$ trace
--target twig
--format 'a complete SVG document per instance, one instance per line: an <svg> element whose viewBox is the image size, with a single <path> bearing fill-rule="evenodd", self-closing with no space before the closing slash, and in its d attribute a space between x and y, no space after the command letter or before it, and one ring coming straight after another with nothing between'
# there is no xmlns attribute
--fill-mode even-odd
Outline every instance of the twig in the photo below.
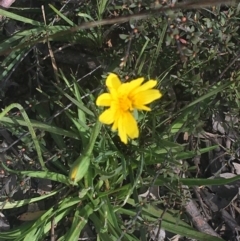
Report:
<svg viewBox="0 0 240 241"><path fill-rule="evenodd" d="M55 237L54 232L55 234L54 230L55 222L54 223L55 220L54 215L51 220L51 241L55 241Z"/></svg>
<svg viewBox="0 0 240 241"><path fill-rule="evenodd" d="M59 77L58 74L58 69L56 61L49 41L49 35L47 30L46 30L47 46L48 44L49 54L50 56L53 69L56 81L59 83L60 83ZM45 25L47 26L45 13L44 8L44 6L40 7L42 8L43 17Z"/></svg>
<svg viewBox="0 0 240 241"><path fill-rule="evenodd" d="M205 207L204 209L204 204L202 199L199 193L200 188L198 187L193 187L193 190L196 196L203 211L205 216L206 216L207 220L210 220L211 218L206 211Z"/></svg>
<svg viewBox="0 0 240 241"><path fill-rule="evenodd" d="M159 240L160 236L159 238L160 235L161 227L164 214L167 212L168 208L166 207L163 211L159 219L159 222L158 229L155 239L156 241Z"/></svg>
<svg viewBox="0 0 240 241"><path fill-rule="evenodd" d="M197 207L196 208L196 204L192 199L188 201L185 207L186 211L186 212L191 219L194 225L199 231L213 236L220 237L212 228L204 219L200 213Z"/></svg>

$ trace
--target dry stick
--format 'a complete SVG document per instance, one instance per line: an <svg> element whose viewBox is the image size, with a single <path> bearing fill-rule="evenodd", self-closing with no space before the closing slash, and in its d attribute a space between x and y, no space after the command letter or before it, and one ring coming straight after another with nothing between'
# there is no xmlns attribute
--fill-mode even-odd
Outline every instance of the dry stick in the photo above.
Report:
<svg viewBox="0 0 240 241"><path fill-rule="evenodd" d="M121 63L120 66L121 67L125 66L128 58L129 57L130 49L134 33L134 30L132 30L130 34L130 39L129 40L127 49L124 57L123 58Z"/></svg>
<svg viewBox="0 0 240 241"><path fill-rule="evenodd" d="M234 233L238 230L239 232L240 228L240 227L235 219L224 209L223 209L220 211L222 218L226 224L227 224L230 229L231 229L232 233Z"/></svg>
<svg viewBox="0 0 240 241"><path fill-rule="evenodd" d="M207 220L207 221L211 219L211 218L206 211L206 209L205 209L203 201L199 193L200 192L200 188L198 187L193 187L193 190L197 198L202 209Z"/></svg>
<svg viewBox="0 0 240 241"><path fill-rule="evenodd" d="M55 231L54 233L55 229L54 227L55 225L55 217L53 216L51 220L51 241L55 241L56 240L55 237L55 233L54 235Z"/></svg>
<svg viewBox="0 0 240 241"><path fill-rule="evenodd" d="M191 219L192 222L195 228L201 232L207 234L218 237L220 238L220 237L207 222L201 214L197 207L196 202L189 198L184 206L186 212ZM184 194L190 194L189 187L185 185L182 186L186 189L184 189Z"/></svg>
<svg viewBox="0 0 240 241"><path fill-rule="evenodd" d="M159 219L159 222L158 229L157 233L155 237L155 240L159 240L160 238L160 234L163 218L163 217L168 210L167 206L163 211Z"/></svg>
<svg viewBox="0 0 240 241"><path fill-rule="evenodd" d="M60 52L66 48L73 46L73 44L68 44L70 43L66 44L53 51L53 54ZM47 55L41 59L43 60L43 61L50 57L51 57L49 53L48 55Z"/></svg>
<svg viewBox="0 0 240 241"><path fill-rule="evenodd" d="M31 45L46 41L46 39L51 37L52 38L60 37L74 33L80 30L81 29L87 29L99 26L109 25L118 23L122 23L126 22L130 20L139 20L148 18L149 16L153 16L157 15L162 12L169 11L167 10L194 9L213 6L225 4L226 5L233 5L240 2L239 0L204 0L198 1L200 0L193 0L195 1L191 1L180 3L166 7L158 8L159 9L154 9L140 13L124 16L96 21L82 23L82 24L77 26L71 27L67 30L62 31L49 35L45 36L33 41L31 41ZM28 41L24 43L10 49L2 51L0 51L0 55L3 55L8 54L17 49L29 46L29 45Z"/></svg>
<svg viewBox="0 0 240 241"><path fill-rule="evenodd" d="M47 46L48 44L49 53L51 60L52 65L54 73L57 83L61 83L60 82L58 74L58 69L57 65L52 49L49 41L49 37L48 30L46 30ZM46 18L44 8L44 6L40 7L42 8L43 17L45 25L47 28Z"/></svg>
<svg viewBox="0 0 240 241"><path fill-rule="evenodd" d="M194 226L201 232L208 234L213 236L220 237L212 228L204 219L200 213L197 207L196 208L196 204L192 199L190 200L189 200L185 206L186 213L190 216Z"/></svg>
<svg viewBox="0 0 240 241"><path fill-rule="evenodd" d="M130 34L129 39L129 40L127 48L125 55L125 57L123 59L121 65L120 63L120 67L122 67L126 65L128 57L129 57L130 49L134 35L134 30L133 28ZM134 28L137 28L137 22L138 22L136 19L135 25L136 27Z"/></svg>

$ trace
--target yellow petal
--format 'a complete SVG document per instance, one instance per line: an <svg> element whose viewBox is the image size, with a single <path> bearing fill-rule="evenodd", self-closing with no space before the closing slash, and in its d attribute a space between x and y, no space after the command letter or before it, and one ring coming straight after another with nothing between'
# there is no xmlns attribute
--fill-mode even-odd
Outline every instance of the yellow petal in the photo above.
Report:
<svg viewBox="0 0 240 241"><path fill-rule="evenodd" d="M111 91L112 89L117 90L121 85L122 84L120 80L116 74L110 73L107 78L106 81L106 85L108 88L111 93Z"/></svg>
<svg viewBox="0 0 240 241"><path fill-rule="evenodd" d="M151 108L148 107L144 105L137 105L139 106L134 106L136 109L141 110L147 111L151 111Z"/></svg>
<svg viewBox="0 0 240 241"><path fill-rule="evenodd" d="M119 116L117 127L118 127L118 134L120 138L123 143L127 144L128 140L128 136L129 137L132 139L137 138L139 135L139 131L136 120L134 119L133 115L129 112L124 112L126 113L122 113L121 116Z"/></svg>
<svg viewBox="0 0 240 241"><path fill-rule="evenodd" d="M114 118L114 122L112 127L112 131L116 131L118 128L118 124L121 113L119 110L116 110Z"/></svg>
<svg viewBox="0 0 240 241"><path fill-rule="evenodd" d="M127 112L124 116L123 120L123 124L125 127L127 136L128 136L132 139L137 138L139 135L139 131L137 123L135 119L131 113L129 112Z"/></svg>
<svg viewBox="0 0 240 241"><path fill-rule="evenodd" d="M104 93L102 94L97 98L96 103L97 106L110 106L111 104L112 99L110 94L108 93Z"/></svg>
<svg viewBox="0 0 240 241"><path fill-rule="evenodd" d="M153 80L150 80L148 81L141 86L137 88L131 92L131 95L135 95L141 92L152 89L155 85L156 87L157 81Z"/></svg>
<svg viewBox="0 0 240 241"><path fill-rule="evenodd" d="M115 120L111 129L113 130L111 131L116 131L118 128L118 120Z"/></svg>
<svg viewBox="0 0 240 241"><path fill-rule="evenodd" d="M123 143L127 144L127 137L126 128L124 124L125 124L123 120L123 116L120 116L119 120L118 121L118 134L120 138Z"/></svg>
<svg viewBox="0 0 240 241"><path fill-rule="evenodd" d="M144 80L144 78L139 78L135 80L130 81L132 82L124 83L119 87L118 92L120 95L123 94L128 95L128 94L136 89L141 85Z"/></svg>
<svg viewBox="0 0 240 241"><path fill-rule="evenodd" d="M132 90L135 89L135 88L140 86L144 80L144 78L142 77L137 79L130 81L132 82L129 82L130 85Z"/></svg>
<svg viewBox="0 0 240 241"><path fill-rule="evenodd" d="M143 106L152 102L157 99L161 98L162 96L162 95L159 90L155 90L155 89L153 90L148 90L141 92L137 93L139 94L134 95L133 99L133 103L134 107L138 109L138 107Z"/></svg>
<svg viewBox="0 0 240 241"><path fill-rule="evenodd" d="M103 123L104 124L111 124L115 121L114 120L115 111L114 111L110 108L106 110L99 116L99 121Z"/></svg>

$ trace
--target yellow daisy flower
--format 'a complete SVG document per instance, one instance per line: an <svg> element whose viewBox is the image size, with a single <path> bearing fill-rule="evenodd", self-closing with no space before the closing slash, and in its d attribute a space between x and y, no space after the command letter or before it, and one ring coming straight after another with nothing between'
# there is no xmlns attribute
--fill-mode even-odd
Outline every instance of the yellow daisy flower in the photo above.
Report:
<svg viewBox="0 0 240 241"><path fill-rule="evenodd" d="M148 111L152 110L145 105L148 104L157 99L161 98L162 95L159 90L155 89L151 89L157 84L157 80L150 80L142 85L144 78L139 78L127 83L122 83L116 74L110 73L106 80L106 86L108 87L109 93L104 93L100 95L97 99L96 104L99 106L105 106L110 107L102 113L99 117L99 121L105 124L112 124L112 130L114 131L118 130L118 134L122 142L126 143L127 145L128 137L132 139L139 137L139 131L137 123L133 115L133 110L135 109Z"/></svg>

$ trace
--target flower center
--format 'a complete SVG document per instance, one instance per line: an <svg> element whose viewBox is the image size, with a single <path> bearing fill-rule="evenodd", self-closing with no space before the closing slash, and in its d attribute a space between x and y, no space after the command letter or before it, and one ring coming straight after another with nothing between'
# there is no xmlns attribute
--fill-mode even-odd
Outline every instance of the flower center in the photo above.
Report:
<svg viewBox="0 0 240 241"><path fill-rule="evenodd" d="M120 109L123 111L129 111L127 110L133 111L133 108L131 98L130 100L128 96L121 96L120 98L119 96L119 101Z"/></svg>

